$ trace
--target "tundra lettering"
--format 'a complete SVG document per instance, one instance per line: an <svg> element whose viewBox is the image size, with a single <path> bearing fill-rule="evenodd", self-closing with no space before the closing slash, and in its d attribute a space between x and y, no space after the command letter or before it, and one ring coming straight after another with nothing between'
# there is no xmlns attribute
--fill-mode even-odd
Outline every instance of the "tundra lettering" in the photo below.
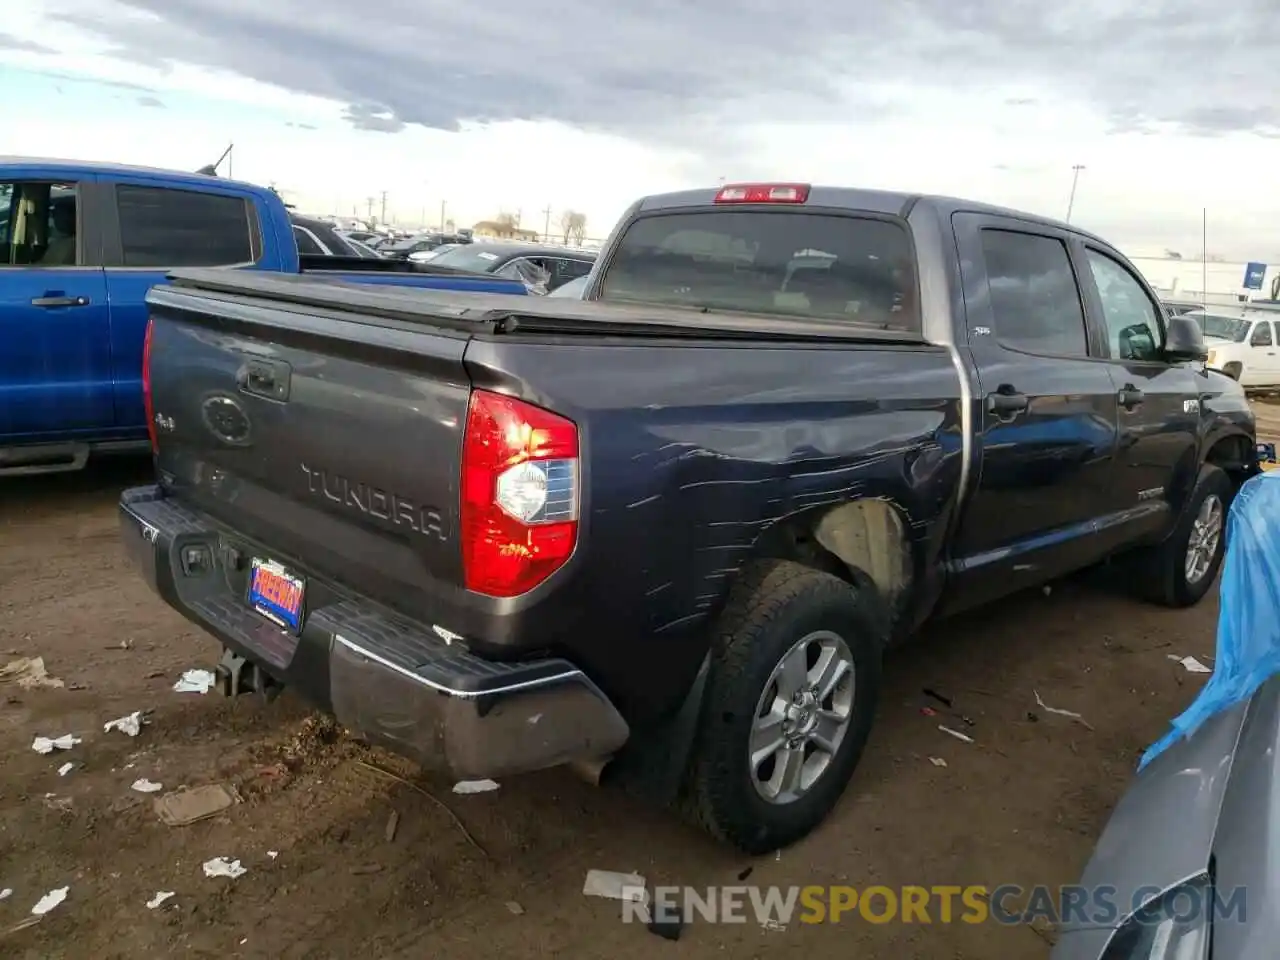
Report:
<svg viewBox="0 0 1280 960"><path fill-rule="evenodd" d="M301 469L307 477L309 494L322 495L332 502L356 509L368 515L441 540L447 540L448 535L442 513L433 507L417 507L412 501L391 492L321 469L314 469L305 464L300 464Z"/></svg>

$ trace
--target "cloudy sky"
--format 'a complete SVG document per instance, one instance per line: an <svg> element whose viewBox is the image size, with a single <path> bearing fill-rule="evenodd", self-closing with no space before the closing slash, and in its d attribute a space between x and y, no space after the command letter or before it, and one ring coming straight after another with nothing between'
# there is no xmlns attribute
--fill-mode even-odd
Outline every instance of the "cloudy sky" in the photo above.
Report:
<svg viewBox="0 0 1280 960"><path fill-rule="evenodd" d="M949 193L1064 216L1075 164L1083 164L1073 218L1139 255L1167 248L1198 253L1203 209L1208 207L1210 251L1234 258L1280 261L1280 49L1265 0L1083 0L1054 6L1028 0L897 0L890 4L782 4L758 0L611 0L482 0L21 0L0 23L0 88L7 92L0 153L48 154L192 168L211 161L232 141L235 177L278 184L311 211L348 213L387 190L388 212L403 221L438 220L441 202L460 223L518 209L525 224L542 229L545 208L584 210L591 235L602 236L628 202L640 194L697 184L771 178Z"/></svg>

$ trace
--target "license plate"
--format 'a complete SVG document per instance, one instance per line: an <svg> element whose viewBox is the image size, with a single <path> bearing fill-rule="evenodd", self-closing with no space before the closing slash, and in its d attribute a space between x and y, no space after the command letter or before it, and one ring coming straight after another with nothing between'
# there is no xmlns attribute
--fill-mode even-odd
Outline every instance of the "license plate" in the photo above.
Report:
<svg viewBox="0 0 1280 960"><path fill-rule="evenodd" d="M301 626L305 586L304 580L289 573L280 565L272 561L254 558L252 564L247 602L255 611L273 622L294 632L299 631Z"/></svg>

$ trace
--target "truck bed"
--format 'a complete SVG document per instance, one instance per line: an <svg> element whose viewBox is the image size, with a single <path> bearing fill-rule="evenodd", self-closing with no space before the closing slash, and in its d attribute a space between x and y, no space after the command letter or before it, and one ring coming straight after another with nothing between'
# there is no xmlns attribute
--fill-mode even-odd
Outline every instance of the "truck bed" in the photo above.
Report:
<svg viewBox="0 0 1280 960"><path fill-rule="evenodd" d="M365 285L316 284L317 275L286 275L201 269L172 270L170 280L176 290L202 291L225 297L248 297L270 302L360 315L365 320L410 321L468 333L513 334L600 334L664 337L731 338L785 340L924 344L920 334L845 321L785 318L743 313L715 313L646 304L601 303L557 298L529 297L514 301L507 295L431 289L430 293L371 289Z"/></svg>

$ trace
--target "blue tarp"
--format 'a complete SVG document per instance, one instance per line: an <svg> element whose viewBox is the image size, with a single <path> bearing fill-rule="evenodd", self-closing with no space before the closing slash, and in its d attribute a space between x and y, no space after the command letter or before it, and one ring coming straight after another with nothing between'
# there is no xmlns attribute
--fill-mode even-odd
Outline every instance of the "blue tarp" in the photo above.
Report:
<svg viewBox="0 0 1280 960"><path fill-rule="evenodd" d="M1227 548L1220 585L1220 608L1213 675L1192 704L1173 721L1173 730L1146 751L1139 765L1139 770L1180 738L1190 736L1210 717L1249 698L1267 679L1280 672L1280 471L1259 474L1245 483L1231 506L1227 526Z"/></svg>

